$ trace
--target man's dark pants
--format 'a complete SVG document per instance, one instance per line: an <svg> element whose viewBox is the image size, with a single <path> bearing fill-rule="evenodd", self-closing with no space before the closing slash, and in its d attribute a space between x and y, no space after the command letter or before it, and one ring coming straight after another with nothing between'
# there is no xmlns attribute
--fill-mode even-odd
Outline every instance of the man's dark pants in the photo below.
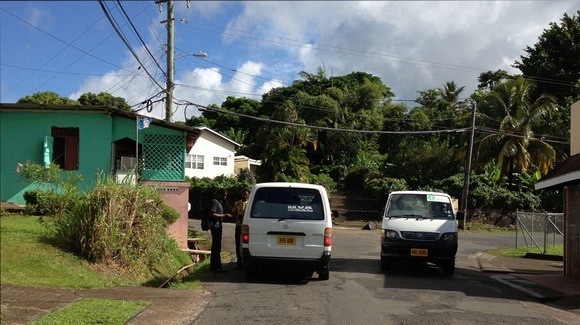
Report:
<svg viewBox="0 0 580 325"><path fill-rule="evenodd" d="M222 228L221 224L218 228L211 227L212 243L211 250L210 265L210 270L218 270L222 267L220 254L221 256L222 234Z"/></svg>
<svg viewBox="0 0 580 325"><path fill-rule="evenodd" d="M236 247L237 267L239 268L243 266L242 260L241 245L240 239L241 241L241 226L236 226L235 229L235 241Z"/></svg>

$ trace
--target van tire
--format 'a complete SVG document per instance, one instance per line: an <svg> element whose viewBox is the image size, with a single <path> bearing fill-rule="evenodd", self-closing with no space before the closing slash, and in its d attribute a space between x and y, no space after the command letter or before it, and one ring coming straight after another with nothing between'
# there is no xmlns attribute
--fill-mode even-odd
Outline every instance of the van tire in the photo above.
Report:
<svg viewBox="0 0 580 325"><path fill-rule="evenodd" d="M257 277L258 271L257 269L248 265L245 265L244 267L245 275L246 279L252 279Z"/></svg>
<svg viewBox="0 0 580 325"><path fill-rule="evenodd" d="M381 261L380 266L381 270L388 270L390 267L390 262L388 258L384 256L381 255Z"/></svg>
<svg viewBox="0 0 580 325"><path fill-rule="evenodd" d="M327 270L325 271L316 272L318 273L318 279L321 280L329 280L329 270Z"/></svg>
<svg viewBox="0 0 580 325"><path fill-rule="evenodd" d="M446 276L453 276L455 269L455 259L448 261L443 264L442 263L443 275Z"/></svg>

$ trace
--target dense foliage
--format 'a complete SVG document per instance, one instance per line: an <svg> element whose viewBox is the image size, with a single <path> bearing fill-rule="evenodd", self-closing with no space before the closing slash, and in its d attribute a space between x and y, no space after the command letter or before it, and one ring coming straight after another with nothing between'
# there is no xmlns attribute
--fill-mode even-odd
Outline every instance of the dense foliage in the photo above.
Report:
<svg viewBox="0 0 580 325"><path fill-rule="evenodd" d="M16 103L25 104L56 105L75 105L100 106L106 106L123 110L130 111L130 107L124 98L120 97L115 97L105 91L98 94L88 93L83 94L76 100L72 100L50 91L43 91L20 98Z"/></svg>
<svg viewBox="0 0 580 325"><path fill-rule="evenodd" d="M517 61L514 65L525 75L537 80L548 81L539 83L536 92L536 96L546 93L559 97L561 106L568 106L580 99L580 9L574 15L570 16L565 13L561 19L560 24L553 22L549 24L549 28L544 30L538 41L533 47L528 46L523 50L527 53L521 57L521 61Z"/></svg>

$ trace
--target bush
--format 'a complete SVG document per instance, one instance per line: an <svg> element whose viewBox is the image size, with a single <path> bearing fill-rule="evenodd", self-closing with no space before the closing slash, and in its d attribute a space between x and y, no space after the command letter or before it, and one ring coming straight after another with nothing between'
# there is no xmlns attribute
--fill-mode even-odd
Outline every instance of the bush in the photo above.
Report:
<svg viewBox="0 0 580 325"><path fill-rule="evenodd" d="M314 184L323 185L327 190L329 194L335 192L336 190L336 186L337 186L335 182L329 175L322 173L318 174L311 174L310 179L310 183Z"/></svg>
<svg viewBox="0 0 580 325"><path fill-rule="evenodd" d="M64 213L69 206L69 204L72 199L69 195L62 194L52 191L43 191L39 189L26 191L23 196L26 203L26 213L31 215L46 216Z"/></svg>
<svg viewBox="0 0 580 325"><path fill-rule="evenodd" d="M67 249L90 261L116 266L125 269L135 270L141 273L145 271L153 272L168 261L171 247L178 245L169 237L166 231L167 225L175 221L179 216L178 212L166 205L154 187L135 187L129 184L118 184L110 180L104 181L99 180L96 186L84 195L80 195L74 203L69 204L68 211L43 218L43 223L53 230L56 236Z"/></svg>
<svg viewBox="0 0 580 325"><path fill-rule="evenodd" d="M480 185L470 192L468 206L471 208L477 207L479 209L494 209L512 211L520 210L531 211L536 211L541 202L539 197L533 193L520 191L512 191L502 187L493 187L484 185Z"/></svg>
<svg viewBox="0 0 580 325"><path fill-rule="evenodd" d="M387 198L390 192L404 190L408 189L407 183L404 179L390 178L378 178L370 180L366 183L365 193L366 192L374 198L380 198L382 199Z"/></svg>
<svg viewBox="0 0 580 325"><path fill-rule="evenodd" d="M205 206L207 204L215 197L218 190L224 187L228 192L227 202L223 209L230 210L234 202L240 198L240 194L243 189L250 189L254 186L246 181L248 180L240 181L234 177L221 175L213 179L205 177L203 178L193 178L190 180L189 201L191 204L190 217L199 217Z"/></svg>

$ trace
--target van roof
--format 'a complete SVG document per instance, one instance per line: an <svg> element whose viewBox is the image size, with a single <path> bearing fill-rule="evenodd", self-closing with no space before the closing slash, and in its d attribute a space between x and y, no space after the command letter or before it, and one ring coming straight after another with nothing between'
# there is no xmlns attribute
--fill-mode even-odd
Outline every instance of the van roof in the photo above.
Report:
<svg viewBox="0 0 580 325"><path fill-rule="evenodd" d="M443 192L424 191L394 191L390 193L390 195L395 194L415 194L430 195L428 194L435 195L441 195L445 196L450 197L449 195Z"/></svg>
<svg viewBox="0 0 580 325"><path fill-rule="evenodd" d="M303 188L320 189L324 189L324 187L320 185L306 183L290 182L269 182L265 183L261 183L255 184L254 188L269 187L289 188L294 187Z"/></svg>

